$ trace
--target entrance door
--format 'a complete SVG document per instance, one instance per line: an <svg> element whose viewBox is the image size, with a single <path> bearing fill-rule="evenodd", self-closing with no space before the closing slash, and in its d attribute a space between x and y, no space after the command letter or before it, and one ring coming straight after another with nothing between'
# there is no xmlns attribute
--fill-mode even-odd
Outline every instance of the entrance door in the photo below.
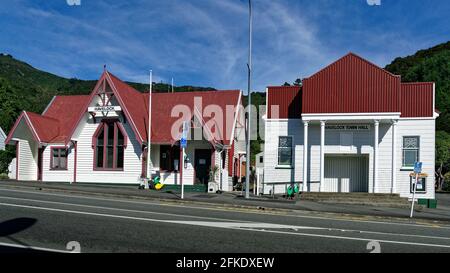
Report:
<svg viewBox="0 0 450 273"><path fill-rule="evenodd" d="M197 184L207 184L209 181L209 174L211 167L211 156L212 152L211 150L199 149L200 150L195 150L195 182Z"/></svg>
<svg viewBox="0 0 450 273"><path fill-rule="evenodd" d="M325 179L324 192L368 192L369 165L367 156L325 156Z"/></svg>
<svg viewBox="0 0 450 273"><path fill-rule="evenodd" d="M37 166L38 170L37 179L38 181L42 181L42 177L43 163L43 159L44 147L40 148L38 148L38 162Z"/></svg>

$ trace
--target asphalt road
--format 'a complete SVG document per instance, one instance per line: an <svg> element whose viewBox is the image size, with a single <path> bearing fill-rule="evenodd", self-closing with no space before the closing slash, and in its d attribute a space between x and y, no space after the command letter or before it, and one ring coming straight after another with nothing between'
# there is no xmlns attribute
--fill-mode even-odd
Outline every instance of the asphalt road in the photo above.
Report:
<svg viewBox="0 0 450 273"><path fill-rule="evenodd" d="M221 207L217 206L179 205L171 203L105 198L83 195L44 192L36 190L16 189L0 186L0 252L43 251L56 251L63 252L71 250L83 252L140 252L227 253L231 252L248 253L272 253L285 252L289 253L310 252L351 252L368 253L379 248L380 252L450 252L450 225L427 222L412 222L401 220L388 220L302 212L274 212Z"/></svg>

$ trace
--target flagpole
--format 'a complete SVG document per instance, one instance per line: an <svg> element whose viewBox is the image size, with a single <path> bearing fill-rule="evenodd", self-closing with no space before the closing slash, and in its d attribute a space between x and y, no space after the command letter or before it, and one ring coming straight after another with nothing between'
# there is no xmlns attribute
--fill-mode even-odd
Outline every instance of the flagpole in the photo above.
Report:
<svg viewBox="0 0 450 273"><path fill-rule="evenodd" d="M251 106L252 108L251 99L251 89L252 67L252 4L251 0L249 0L249 54L248 59L249 57L248 64L248 109L247 132L247 136L246 159L246 169L245 192L245 198L248 199L249 197L249 189L251 173Z"/></svg>
<svg viewBox="0 0 450 273"><path fill-rule="evenodd" d="M151 128L152 108L152 70L150 70L150 74L149 91L149 103L148 110L149 114L148 119L148 132L147 151L147 178L148 176L151 180L151 174L152 174L150 162L151 162Z"/></svg>

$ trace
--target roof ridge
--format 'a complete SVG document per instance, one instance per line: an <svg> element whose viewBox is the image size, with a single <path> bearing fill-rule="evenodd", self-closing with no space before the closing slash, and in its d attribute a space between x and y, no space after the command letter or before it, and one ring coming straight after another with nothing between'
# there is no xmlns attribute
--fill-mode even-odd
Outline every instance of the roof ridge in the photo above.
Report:
<svg viewBox="0 0 450 273"><path fill-rule="evenodd" d="M373 67L383 71L385 73L393 77L400 78L402 77L400 75L396 75L384 69L370 61L350 51L350 52L336 60L328 65L321 69L317 72L303 79L305 80L309 79L320 74L324 71L336 64L344 59L348 57L354 57L360 60Z"/></svg>

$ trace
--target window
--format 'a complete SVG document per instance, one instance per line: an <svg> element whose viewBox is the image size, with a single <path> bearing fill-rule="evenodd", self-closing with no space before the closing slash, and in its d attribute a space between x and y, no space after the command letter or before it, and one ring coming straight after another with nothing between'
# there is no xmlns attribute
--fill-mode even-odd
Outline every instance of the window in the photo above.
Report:
<svg viewBox="0 0 450 273"><path fill-rule="evenodd" d="M180 147L178 146L163 145L161 146L160 147L160 169L163 171L173 171L178 170L179 166L178 167L180 156Z"/></svg>
<svg viewBox="0 0 450 273"><path fill-rule="evenodd" d="M263 163L263 156L260 156L259 161L259 163Z"/></svg>
<svg viewBox="0 0 450 273"><path fill-rule="evenodd" d="M117 122L107 121L101 123L98 128L93 138L93 146L95 155L94 158L94 168L100 170L104 169L109 170L122 170L124 166L124 150L126 147L126 135L122 126Z"/></svg>
<svg viewBox="0 0 450 273"><path fill-rule="evenodd" d="M51 170L67 170L67 162L68 152L67 148L63 147L65 148L51 148Z"/></svg>
<svg viewBox="0 0 450 273"><path fill-rule="evenodd" d="M278 154L278 165L281 166L292 166L292 137L279 137Z"/></svg>
<svg viewBox="0 0 450 273"><path fill-rule="evenodd" d="M414 137L403 137L403 167L414 167L415 162L419 162L420 137L416 136L412 136Z"/></svg>

